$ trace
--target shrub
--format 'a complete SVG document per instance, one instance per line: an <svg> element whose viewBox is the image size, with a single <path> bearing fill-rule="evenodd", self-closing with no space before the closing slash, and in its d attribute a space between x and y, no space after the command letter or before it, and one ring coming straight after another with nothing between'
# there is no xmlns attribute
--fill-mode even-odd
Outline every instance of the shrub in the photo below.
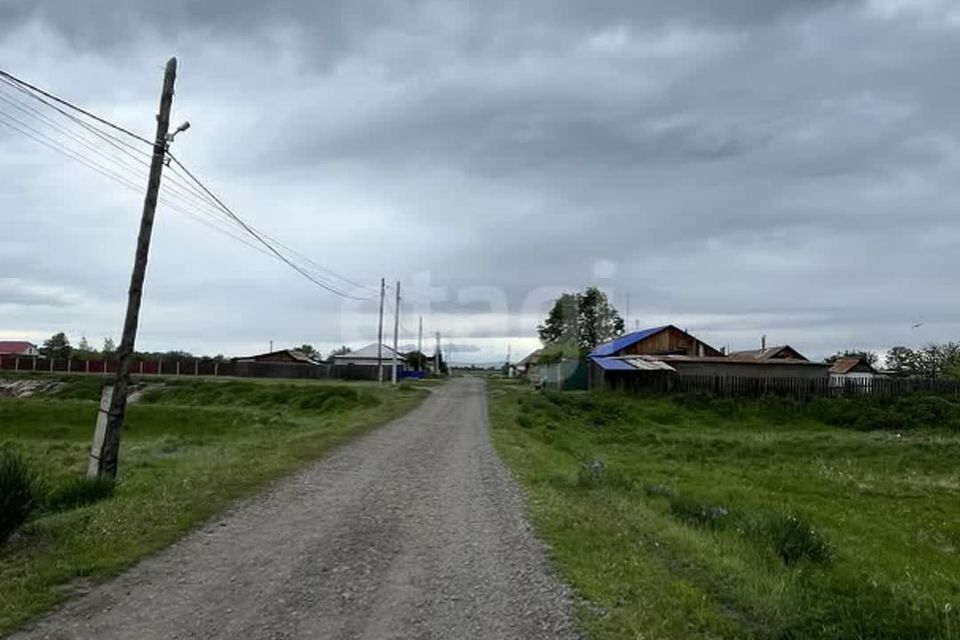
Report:
<svg viewBox="0 0 960 640"><path fill-rule="evenodd" d="M704 503L686 496L672 495L670 501L670 511L678 519L688 524L704 528L715 529L721 529L729 522L730 510L722 506Z"/></svg>
<svg viewBox="0 0 960 640"><path fill-rule="evenodd" d="M522 413L517 416L516 422L520 427L525 429L529 429L533 427L533 422L529 415Z"/></svg>
<svg viewBox="0 0 960 640"><path fill-rule="evenodd" d="M826 563L832 560L833 552L829 543L807 520L795 514L785 515L780 514L766 519L762 524L760 532L766 539L774 551L788 567L802 560L806 560L817 563Z"/></svg>
<svg viewBox="0 0 960 640"><path fill-rule="evenodd" d="M648 484L644 486L644 491L648 496L672 498L676 496L676 492L668 485L663 483L656 483L652 484Z"/></svg>
<svg viewBox="0 0 960 640"><path fill-rule="evenodd" d="M4 541L19 527L25 522L37 505L37 500L40 490L40 480L38 474L18 455L11 451L0 451L0 542Z"/></svg>
<svg viewBox="0 0 960 640"><path fill-rule="evenodd" d="M630 482L620 471L610 468L603 460L595 459L591 461L581 461L579 467L576 478L576 485L581 488L592 489L605 487L620 488L629 487Z"/></svg>
<svg viewBox="0 0 960 640"><path fill-rule="evenodd" d="M100 478L76 477L66 483L55 488L47 495L43 507L50 512L63 511L91 504L107 498L113 494L115 483L111 478Z"/></svg>

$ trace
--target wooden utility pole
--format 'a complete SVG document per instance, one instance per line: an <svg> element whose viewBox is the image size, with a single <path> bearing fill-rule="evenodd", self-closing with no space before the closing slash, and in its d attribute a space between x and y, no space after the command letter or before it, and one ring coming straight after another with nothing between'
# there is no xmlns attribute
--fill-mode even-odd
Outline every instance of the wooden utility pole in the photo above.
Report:
<svg viewBox="0 0 960 640"><path fill-rule="evenodd" d="M378 331L378 344L377 348L378 360L378 381L381 385L383 382L383 362L382 354L383 332L383 316L385 292L385 278L381 278L380 297Z"/></svg>
<svg viewBox="0 0 960 640"><path fill-rule="evenodd" d="M438 377L440 374L440 333L438 330L435 335L436 335L435 362L435 373Z"/></svg>
<svg viewBox="0 0 960 640"><path fill-rule="evenodd" d="M177 66L177 58L171 58L166 65L161 96L152 158L136 248L135 259L128 295L128 302L121 341L117 351L118 364L112 392L106 390L101 402L101 415L98 419L87 475L114 479L117 475L120 439L125 413L127 396L130 380L130 366L133 359L144 281L161 177L168 141L169 124ZM109 407L104 417L104 407Z"/></svg>
<svg viewBox="0 0 960 640"><path fill-rule="evenodd" d="M423 337L423 319L422 314L419 318L418 339L417 353L418 360L417 369L422 371L424 367L422 347Z"/></svg>
<svg viewBox="0 0 960 640"><path fill-rule="evenodd" d="M398 381L398 356L397 352L398 348L399 327L401 296L401 284L399 280L396 283L395 315L394 324L393 344L392 365L392 384L396 385Z"/></svg>

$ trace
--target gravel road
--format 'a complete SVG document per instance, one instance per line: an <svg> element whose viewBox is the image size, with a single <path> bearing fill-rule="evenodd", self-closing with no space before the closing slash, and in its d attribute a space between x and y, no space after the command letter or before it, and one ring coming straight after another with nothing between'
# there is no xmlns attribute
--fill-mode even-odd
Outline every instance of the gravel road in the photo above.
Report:
<svg viewBox="0 0 960 640"><path fill-rule="evenodd" d="M482 379L461 378L440 387L415 412L341 448L257 498L242 503L158 555L144 561L114 581L93 588L13 638L150 640L184 638L357 638L372 639L405 638L496 639L574 638L570 595L546 568L542 552L523 516L523 498L492 448Z"/></svg>

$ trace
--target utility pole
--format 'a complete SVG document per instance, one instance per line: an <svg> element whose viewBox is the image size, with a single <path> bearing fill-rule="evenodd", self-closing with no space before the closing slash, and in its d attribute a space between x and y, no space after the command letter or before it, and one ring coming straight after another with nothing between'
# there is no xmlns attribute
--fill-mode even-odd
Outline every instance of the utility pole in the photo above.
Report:
<svg viewBox="0 0 960 640"><path fill-rule="evenodd" d="M378 356L378 381L381 385L383 382L383 364L382 360L383 326L383 315L385 292L385 278L381 278L379 314L378 331L378 346L377 350Z"/></svg>
<svg viewBox="0 0 960 640"><path fill-rule="evenodd" d="M419 318L418 341L417 351L422 354L423 329L423 319L422 314Z"/></svg>
<svg viewBox="0 0 960 640"><path fill-rule="evenodd" d="M272 340L270 340L269 345L269 352L272 353L273 353L274 345L274 341Z"/></svg>
<svg viewBox="0 0 960 640"><path fill-rule="evenodd" d="M397 352L398 346L401 296L401 284L399 280L396 283L395 315L394 324L393 344L392 365L392 384L396 386L398 379L398 356Z"/></svg>
<svg viewBox="0 0 960 640"><path fill-rule="evenodd" d="M88 475L114 479L117 474L120 440L125 414L127 396L130 380L130 367L133 359L143 288L163 166L168 142L169 123L173 97L177 66L177 58L171 58L166 65L157 121L156 133L146 193L144 201L132 275L128 295L128 302L121 341L117 351L118 364L112 391L104 391L88 469ZM109 407L104 414L104 407Z"/></svg>
<svg viewBox="0 0 960 640"><path fill-rule="evenodd" d="M436 344L434 361L435 369L435 375L440 376L440 333L438 330L435 334L436 338Z"/></svg>

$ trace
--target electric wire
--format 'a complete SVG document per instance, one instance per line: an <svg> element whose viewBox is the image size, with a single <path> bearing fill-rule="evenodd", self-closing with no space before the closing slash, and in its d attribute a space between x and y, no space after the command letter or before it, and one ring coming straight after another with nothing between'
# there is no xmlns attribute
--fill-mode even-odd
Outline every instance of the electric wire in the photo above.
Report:
<svg viewBox="0 0 960 640"><path fill-rule="evenodd" d="M355 296L343 291L310 272L272 245L276 244L314 267L357 287L375 293L373 289L350 279L318 263L249 224L232 211L177 159L168 154L186 175L174 170L168 183L161 183L166 192L157 199L167 207L189 217L262 253L279 259L318 286L341 297L367 301L374 298ZM117 125L37 87L5 71L0 70L0 82L19 91L61 114L141 165L150 166L146 161L133 155L130 150L150 158L149 153L112 134L102 130L53 104L44 97L152 147L154 143ZM0 111L1 121L4 125L138 193L141 187L108 167L79 153L47 135L11 114ZM7 103L21 111L30 113L55 130L77 142L90 151L142 179L143 174L93 145L91 141L66 130L36 109L8 96L0 95ZM218 226L215 221L221 221L236 225L260 244L255 244L225 227ZM177 199L183 206L175 205L169 198ZM207 216L208 220L201 219L198 214ZM168 160L167 169L174 169ZM199 189L189 182L188 177Z"/></svg>
<svg viewBox="0 0 960 640"><path fill-rule="evenodd" d="M17 84L73 110L84 115L89 118L151 146L155 144L145 138L79 107L66 100L47 92L40 88L6 71L0 69L0 76L16 83Z"/></svg>

